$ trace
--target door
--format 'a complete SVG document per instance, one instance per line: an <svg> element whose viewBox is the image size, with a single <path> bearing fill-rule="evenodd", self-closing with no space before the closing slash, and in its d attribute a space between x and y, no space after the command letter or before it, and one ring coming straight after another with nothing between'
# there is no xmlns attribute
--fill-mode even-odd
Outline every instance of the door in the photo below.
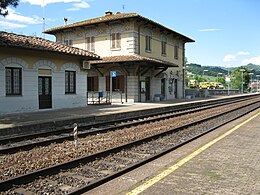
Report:
<svg viewBox="0 0 260 195"><path fill-rule="evenodd" d="M177 84L177 79L174 79L174 95L176 99L177 97L177 86L178 82Z"/></svg>
<svg viewBox="0 0 260 195"><path fill-rule="evenodd" d="M162 79L161 80L161 95L164 100L166 95L166 89L165 91L166 85L166 79L164 78Z"/></svg>
<svg viewBox="0 0 260 195"><path fill-rule="evenodd" d="M146 97L146 101L149 101L150 99L150 77L146 77L145 80L146 92L145 93Z"/></svg>
<svg viewBox="0 0 260 195"><path fill-rule="evenodd" d="M52 107L52 94L51 77L43 76L39 76L38 79L38 87L39 105L39 109L53 108Z"/></svg>

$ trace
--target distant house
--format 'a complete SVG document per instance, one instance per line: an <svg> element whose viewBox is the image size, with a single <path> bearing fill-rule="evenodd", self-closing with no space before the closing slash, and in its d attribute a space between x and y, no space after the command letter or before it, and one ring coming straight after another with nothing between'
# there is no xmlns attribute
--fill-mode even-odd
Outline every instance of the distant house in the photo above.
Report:
<svg viewBox="0 0 260 195"><path fill-rule="evenodd" d="M53 42L40 38L14 34L12 33L0 32L0 113L6 113L23 112L36 111L40 109L62 108L84 106L86 105L87 77L86 72L82 68L82 64L84 60L92 60L99 59L99 56L95 54L82 49L70 47L60 43Z"/></svg>
<svg viewBox="0 0 260 195"><path fill-rule="evenodd" d="M100 92L110 92L110 82L112 85L113 97L120 93L123 97L124 101L129 102L133 101L138 102L148 101L157 99L166 100L183 97L184 81L184 75L185 43L195 41L187 37L154 21L135 13L118 13L114 14L108 10L104 16L74 23L46 30L45 33L51 34L56 36L56 41L65 44L94 52L101 56L102 60L93 61L84 67L88 70L88 94ZM111 72L116 72L116 76L110 79Z"/></svg>

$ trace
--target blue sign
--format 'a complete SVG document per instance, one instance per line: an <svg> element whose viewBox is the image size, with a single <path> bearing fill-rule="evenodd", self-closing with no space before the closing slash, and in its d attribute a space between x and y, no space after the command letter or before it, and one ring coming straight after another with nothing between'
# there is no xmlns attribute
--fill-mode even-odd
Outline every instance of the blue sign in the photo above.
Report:
<svg viewBox="0 0 260 195"><path fill-rule="evenodd" d="M116 71L112 71L111 75L113 76L111 77L116 77Z"/></svg>

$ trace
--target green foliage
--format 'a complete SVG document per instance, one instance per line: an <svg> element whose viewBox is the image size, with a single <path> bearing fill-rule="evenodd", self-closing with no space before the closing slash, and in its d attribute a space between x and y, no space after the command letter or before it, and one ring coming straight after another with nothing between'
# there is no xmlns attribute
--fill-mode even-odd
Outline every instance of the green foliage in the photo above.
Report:
<svg viewBox="0 0 260 195"><path fill-rule="evenodd" d="M10 6L16 7L18 4L19 0L1 0L0 3L0 16L4 16L4 17L9 14L8 13L7 7Z"/></svg>
<svg viewBox="0 0 260 195"><path fill-rule="evenodd" d="M198 81L199 82L209 82L213 81L218 82L224 85L224 86L228 86L225 80L225 76L228 75L228 71L226 68L220 67L206 66L202 66L198 64L194 64L190 63L192 64L186 64L186 69L189 74L188 74L186 83L190 82L189 81L189 80L194 79ZM250 77L249 73L253 73L252 78L254 80L256 80L256 75L260 75L260 65L248 64L247 66L243 67L233 68L229 68L229 71L231 79L231 88L234 89L241 89L242 87L242 74L240 70L242 68L246 70L243 74L243 80L244 82L243 89L246 90L248 89L250 82Z"/></svg>
<svg viewBox="0 0 260 195"><path fill-rule="evenodd" d="M223 77L218 77L218 81L216 81L220 83L225 86L226 86L226 84L225 77L221 76Z"/></svg>
<svg viewBox="0 0 260 195"><path fill-rule="evenodd" d="M241 91L242 87L242 74L243 76L243 90L247 89L249 85L250 81L250 76L249 74L251 71L249 68L243 67L242 66L237 68L233 71L232 70L231 77L231 81L233 90L234 89L240 89ZM243 75L241 70L244 70Z"/></svg>
<svg viewBox="0 0 260 195"><path fill-rule="evenodd" d="M190 63L192 64L187 64L187 71L192 72L194 74L198 75L203 76L203 72L204 72L204 76L211 76L215 77L219 74L217 73L222 73L223 75L227 75L228 71L225 69L221 67L207 66L202 66L198 64L194 64ZM206 70L208 71L205 71Z"/></svg>

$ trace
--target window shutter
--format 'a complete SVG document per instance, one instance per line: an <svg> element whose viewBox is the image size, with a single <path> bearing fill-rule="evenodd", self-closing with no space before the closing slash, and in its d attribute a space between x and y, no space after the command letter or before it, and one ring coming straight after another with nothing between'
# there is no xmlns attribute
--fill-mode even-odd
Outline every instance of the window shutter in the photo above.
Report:
<svg viewBox="0 0 260 195"><path fill-rule="evenodd" d="M118 45L115 47L120 48L121 48L121 34L119 33L116 34L117 38L116 36L116 43L117 41L116 45Z"/></svg>
<svg viewBox="0 0 260 195"><path fill-rule="evenodd" d="M94 51L95 49L95 37L91 37L91 51Z"/></svg>
<svg viewBox="0 0 260 195"><path fill-rule="evenodd" d="M90 37L87 37L86 40L86 48L89 52L90 48Z"/></svg>
<svg viewBox="0 0 260 195"><path fill-rule="evenodd" d="M113 48L117 47L115 45L115 34L114 32L111 36L111 39L112 43L111 47Z"/></svg>

